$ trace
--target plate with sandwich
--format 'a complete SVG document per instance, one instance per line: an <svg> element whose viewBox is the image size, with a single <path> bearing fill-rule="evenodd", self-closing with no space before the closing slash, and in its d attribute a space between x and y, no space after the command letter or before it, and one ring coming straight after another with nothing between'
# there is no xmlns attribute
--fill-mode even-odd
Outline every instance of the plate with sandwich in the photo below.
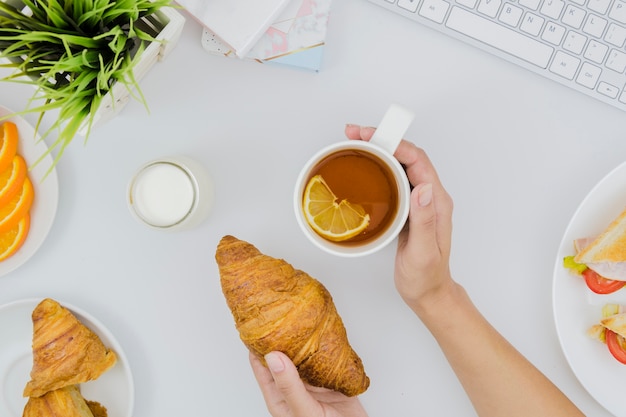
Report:
<svg viewBox="0 0 626 417"><path fill-rule="evenodd" d="M553 278L553 310L558 337L565 356L571 368L582 385L598 402L617 417L626 417L626 410L622 397L626 387L626 364L619 360L626 358L626 238L626 161L610 172L591 190L578 207L568 225L560 244L555 263Z"/></svg>

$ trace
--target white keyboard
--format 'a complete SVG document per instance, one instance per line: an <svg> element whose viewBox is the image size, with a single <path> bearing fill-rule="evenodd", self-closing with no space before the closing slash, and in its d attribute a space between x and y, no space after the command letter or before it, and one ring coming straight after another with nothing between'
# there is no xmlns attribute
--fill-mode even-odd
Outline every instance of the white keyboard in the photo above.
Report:
<svg viewBox="0 0 626 417"><path fill-rule="evenodd" d="M385 8L466 42L620 109L626 111L626 0L396 0L368 0Z"/></svg>

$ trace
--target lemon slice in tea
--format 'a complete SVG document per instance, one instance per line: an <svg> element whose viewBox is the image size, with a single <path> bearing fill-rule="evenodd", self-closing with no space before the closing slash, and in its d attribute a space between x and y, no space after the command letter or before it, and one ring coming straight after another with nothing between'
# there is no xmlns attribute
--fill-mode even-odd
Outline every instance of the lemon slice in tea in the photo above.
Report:
<svg viewBox="0 0 626 417"><path fill-rule="evenodd" d="M358 235L366 229L369 224L370 218L361 205L348 202L347 200L337 201L338 200L320 174L310 179L305 189L303 199L303 210L308 224L321 236L331 241L339 242L344 241Z"/></svg>

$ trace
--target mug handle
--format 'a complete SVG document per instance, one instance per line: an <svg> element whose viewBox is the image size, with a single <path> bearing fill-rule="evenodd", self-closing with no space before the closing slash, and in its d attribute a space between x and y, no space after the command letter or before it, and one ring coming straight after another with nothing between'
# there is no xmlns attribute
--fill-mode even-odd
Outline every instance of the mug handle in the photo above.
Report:
<svg viewBox="0 0 626 417"><path fill-rule="evenodd" d="M394 154L408 128L416 116L412 111L398 104L392 104L387 111L371 139L370 142L375 144L384 149L392 155Z"/></svg>

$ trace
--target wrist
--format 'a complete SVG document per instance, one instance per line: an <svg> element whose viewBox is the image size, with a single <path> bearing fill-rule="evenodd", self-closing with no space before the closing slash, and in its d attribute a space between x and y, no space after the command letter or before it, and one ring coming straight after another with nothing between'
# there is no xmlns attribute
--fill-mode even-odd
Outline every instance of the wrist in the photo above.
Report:
<svg viewBox="0 0 626 417"><path fill-rule="evenodd" d="M437 320L441 320L442 313L449 312L458 307L467 299L467 294L462 286L450 278L435 289L423 295L418 299L407 302L414 313L427 325L431 319Z"/></svg>

